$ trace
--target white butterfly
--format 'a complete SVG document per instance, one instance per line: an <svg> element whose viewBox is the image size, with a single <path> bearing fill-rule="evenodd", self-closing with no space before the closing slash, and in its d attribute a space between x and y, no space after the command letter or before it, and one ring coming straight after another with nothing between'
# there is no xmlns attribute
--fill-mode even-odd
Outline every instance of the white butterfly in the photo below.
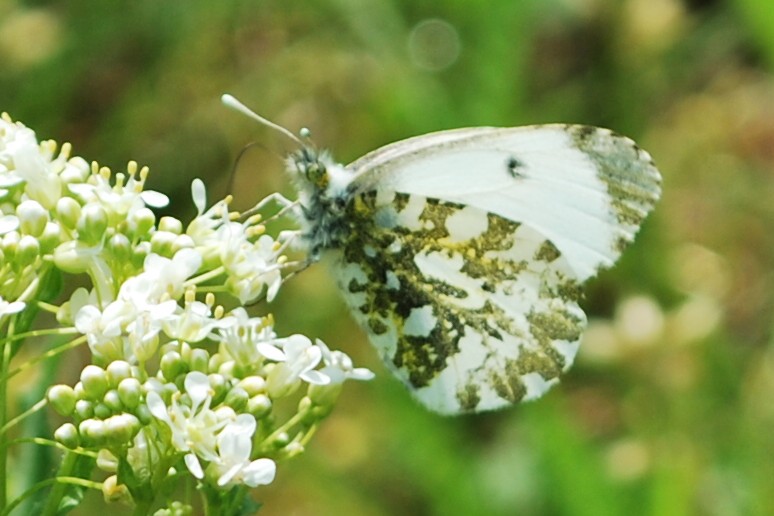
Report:
<svg viewBox="0 0 774 516"><path fill-rule="evenodd" d="M630 140L605 129L574 125L547 125L512 128L468 128L432 133L386 145L344 167L304 144L288 159L298 187L304 238L313 257L325 251L334 254L334 269L345 300L386 363L426 408L445 414L490 410L542 396L572 364L587 319L577 303L583 282L616 261L660 196L660 176L649 155ZM300 141L287 131L253 114L265 123Z"/></svg>

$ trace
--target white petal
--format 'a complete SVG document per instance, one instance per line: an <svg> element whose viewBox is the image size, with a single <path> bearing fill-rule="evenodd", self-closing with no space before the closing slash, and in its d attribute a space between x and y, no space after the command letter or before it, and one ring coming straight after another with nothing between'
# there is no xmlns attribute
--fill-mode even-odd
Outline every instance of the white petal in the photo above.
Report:
<svg viewBox="0 0 774 516"><path fill-rule="evenodd" d="M204 182L201 179L197 178L192 181L191 189L193 201L199 215L205 212L206 206L206 190Z"/></svg>
<svg viewBox="0 0 774 516"><path fill-rule="evenodd" d="M194 371L187 374L184 383L185 389L191 399L193 407L197 407L208 397L210 388L208 376L198 371Z"/></svg>
<svg viewBox="0 0 774 516"><path fill-rule="evenodd" d="M204 478L204 473L202 469L201 465L196 455L192 453L185 455L184 460L186 465L192 475L198 479Z"/></svg>
<svg viewBox="0 0 774 516"><path fill-rule="evenodd" d="M270 360L278 362L282 362L286 360L286 356L285 353L274 345L266 343L258 343L256 346L257 351L266 358Z"/></svg>
<svg viewBox="0 0 774 516"><path fill-rule="evenodd" d="M154 391L150 391L146 396L146 404L153 417L169 423L170 419L167 408L159 394Z"/></svg>
<svg viewBox="0 0 774 516"><path fill-rule="evenodd" d="M307 371L301 374L300 378L307 382L311 384L318 385L326 385L331 383L331 378L325 374L315 370L310 370L312 371Z"/></svg>
<svg viewBox="0 0 774 516"><path fill-rule="evenodd" d="M140 194L140 197L144 203L148 206L157 208L166 207L169 203L169 198L165 194L155 191L150 190L144 191Z"/></svg>
<svg viewBox="0 0 774 516"><path fill-rule="evenodd" d="M262 458L251 462L248 466L243 469L242 474L245 484L251 487L255 487L259 485L265 485L270 484L274 480L276 472L276 465L272 459Z"/></svg>

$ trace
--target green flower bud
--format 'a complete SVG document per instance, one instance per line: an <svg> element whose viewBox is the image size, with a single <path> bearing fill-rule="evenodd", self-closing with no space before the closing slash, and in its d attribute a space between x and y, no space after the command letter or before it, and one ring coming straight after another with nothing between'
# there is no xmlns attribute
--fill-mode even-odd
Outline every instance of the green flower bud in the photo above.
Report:
<svg viewBox="0 0 774 516"><path fill-rule="evenodd" d="M96 446L104 444L107 432L105 423L101 420L90 418L91 419L86 419L79 424L78 429L85 445L90 446Z"/></svg>
<svg viewBox="0 0 774 516"><path fill-rule="evenodd" d="M77 398L74 389L69 386L60 384L61 385L55 385L48 389L46 396L48 401L57 413L63 416L70 416L75 409Z"/></svg>
<svg viewBox="0 0 774 516"><path fill-rule="evenodd" d="M79 446L80 442L80 436L75 426L71 423L65 423L58 428L54 433L54 439L61 444L69 449L73 449Z"/></svg>
<svg viewBox="0 0 774 516"><path fill-rule="evenodd" d="M15 259L18 264L23 266L32 265L40 255L40 246L38 241L35 237L28 235L22 236L17 245L16 255Z"/></svg>
<svg viewBox="0 0 774 516"><path fill-rule="evenodd" d="M141 208L132 212L128 220L128 232L135 238L142 238L150 232L154 227L156 220L154 212L147 208Z"/></svg>
<svg viewBox="0 0 774 516"><path fill-rule="evenodd" d="M142 387L140 382L135 378L124 378L118 385L117 391L122 404L128 409L133 410L139 405L142 394Z"/></svg>
<svg viewBox="0 0 774 516"><path fill-rule="evenodd" d="M63 226L70 230L74 230L76 227L80 218L81 212L81 205L74 199L70 197L63 197L58 200L56 207L56 216Z"/></svg>
<svg viewBox="0 0 774 516"><path fill-rule="evenodd" d="M206 374L208 372L207 368L209 363L209 354L206 349L196 348L191 351L190 355L187 359L189 363L190 371L198 371Z"/></svg>
<svg viewBox="0 0 774 516"><path fill-rule="evenodd" d="M114 411L110 409L107 405L102 402L94 404L94 417L101 420L105 420L114 414Z"/></svg>
<svg viewBox="0 0 774 516"><path fill-rule="evenodd" d="M132 366L127 362L123 360L115 360L106 366L106 371L109 384L111 387L115 387L123 380L132 376L131 371Z"/></svg>
<svg viewBox="0 0 774 516"><path fill-rule="evenodd" d="M310 384L307 393L309 397L316 406L328 406L333 407L343 389L343 383L339 382L336 382L324 385L318 385Z"/></svg>
<svg viewBox="0 0 774 516"><path fill-rule="evenodd" d="M158 227L159 231L169 232L177 235L182 234L183 230L183 225L181 221L173 217L165 216L160 219Z"/></svg>
<svg viewBox="0 0 774 516"><path fill-rule="evenodd" d="M219 403L228 393L231 387L225 376L215 373L208 375L208 380L213 392L213 404Z"/></svg>
<svg viewBox="0 0 774 516"><path fill-rule="evenodd" d="M132 252L131 243L129 239L125 234L118 233L113 235L109 241L108 246L115 259L121 262L125 262L130 259Z"/></svg>
<svg viewBox="0 0 774 516"><path fill-rule="evenodd" d="M111 389L106 392L102 403L110 409L114 413L120 411L124 408L119 395L118 391L115 389Z"/></svg>
<svg viewBox="0 0 774 516"><path fill-rule="evenodd" d="M105 421L106 429L108 435L108 439L112 442L118 444L129 443L140 429L140 422L137 417L131 414L123 413L112 416Z"/></svg>
<svg viewBox="0 0 774 516"><path fill-rule="evenodd" d="M93 400L102 399L109 387L108 376L105 370L95 365L87 365L81 373L80 380L87 398Z"/></svg>
<svg viewBox="0 0 774 516"><path fill-rule="evenodd" d="M280 432L274 439L270 444L277 449L281 449L288 445L290 441L290 437L287 432Z"/></svg>
<svg viewBox="0 0 774 516"><path fill-rule="evenodd" d="M83 242L75 240L67 241L56 247L53 253L54 264L63 271L73 274L78 274L86 272L92 264L99 251L98 249L87 245Z"/></svg>
<svg viewBox="0 0 774 516"><path fill-rule="evenodd" d="M51 254L56 247L62 242L62 232L59 223L51 221L46 224L43 234L38 237L38 240L40 244L42 254Z"/></svg>
<svg viewBox="0 0 774 516"><path fill-rule="evenodd" d="M162 256L170 257L173 255L174 243L178 236L173 233L162 231L156 231L151 237L150 242L152 251Z"/></svg>
<svg viewBox="0 0 774 516"><path fill-rule="evenodd" d="M150 242L144 241L138 243L134 245L132 249L131 262L132 267L139 269L143 266L145 258L152 252L152 247Z"/></svg>
<svg viewBox="0 0 774 516"><path fill-rule="evenodd" d="M162 356L159 368L164 378L169 381L174 381L178 376L187 372L187 365L183 360L179 353L174 351L169 351Z"/></svg>
<svg viewBox="0 0 774 516"><path fill-rule="evenodd" d="M134 412L141 424L145 426L151 423L154 418L151 413L147 406L148 405L143 404L138 406Z"/></svg>
<svg viewBox="0 0 774 516"><path fill-rule="evenodd" d="M16 209L16 214L19 220L20 228L22 233L30 236L37 237L42 234L49 219L48 211L43 208L37 201L27 200L20 203Z"/></svg>
<svg viewBox="0 0 774 516"><path fill-rule="evenodd" d="M182 249L187 248L195 248L196 245L194 241L190 236L186 235L180 235L175 238L172 247L172 252L173 254Z"/></svg>
<svg viewBox="0 0 774 516"><path fill-rule="evenodd" d="M16 231L11 231L2 236L2 241L0 244L7 260L14 260L18 243L22 236Z"/></svg>
<svg viewBox="0 0 774 516"><path fill-rule="evenodd" d="M82 183L86 181L90 174L91 168L88 163L82 157L74 157L69 159L64 168L59 175L60 179L65 183Z"/></svg>
<svg viewBox="0 0 774 516"><path fill-rule="evenodd" d="M102 206L95 204L88 204L82 208L81 215L77 224L78 236L78 240L93 245L100 243L103 239L108 226L108 214Z"/></svg>
<svg viewBox="0 0 774 516"><path fill-rule="evenodd" d="M270 398L264 394L259 394L248 399L247 408L247 412L254 416L257 419L261 419L269 414L272 409L272 402Z"/></svg>
<svg viewBox="0 0 774 516"><path fill-rule="evenodd" d="M75 405L75 413L79 419L84 419L91 418L94 414L94 404L90 401L83 399L79 399Z"/></svg>
<svg viewBox="0 0 774 516"><path fill-rule="evenodd" d="M236 412L243 412L248 403L249 395L245 390L238 387L235 387L230 390L226 396L224 403L229 406L233 408Z"/></svg>
<svg viewBox="0 0 774 516"><path fill-rule="evenodd" d="M254 396L258 394L262 394L266 392L266 381L263 377L254 375L242 379L238 384L238 386L245 390L250 396Z"/></svg>

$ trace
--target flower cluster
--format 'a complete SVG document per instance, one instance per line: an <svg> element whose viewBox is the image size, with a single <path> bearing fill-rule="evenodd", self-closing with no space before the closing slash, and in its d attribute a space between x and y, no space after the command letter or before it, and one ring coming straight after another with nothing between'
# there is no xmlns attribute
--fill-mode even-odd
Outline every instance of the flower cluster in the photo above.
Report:
<svg viewBox="0 0 774 516"><path fill-rule="evenodd" d="M27 309L52 311L61 325L59 333L73 337L61 350L85 343L93 357L74 386L58 385L49 388L46 401L69 420L55 431L55 439L72 453L95 457L95 466L110 475L101 484L106 499L128 501L149 507L159 503L158 496L188 471L209 503L225 504L224 493L273 482L277 461L301 453L321 420L330 413L345 379L371 379L371 371L354 367L348 356L302 335L276 336L272 315L252 316L240 305L276 296L286 272L294 267L284 253L298 233L267 234L259 211L271 203L261 203L246 216L229 210L229 198L208 207L203 182L195 180L191 189L198 214L187 226L173 217L157 218L152 209L169 203L165 195L144 189L149 170L130 162L125 173L116 173L70 155L70 146L37 141L34 132L4 114L0 122L0 328L15 353L22 338L35 335ZM68 285L68 275L88 275L92 285L66 293L60 306L54 285Z"/></svg>

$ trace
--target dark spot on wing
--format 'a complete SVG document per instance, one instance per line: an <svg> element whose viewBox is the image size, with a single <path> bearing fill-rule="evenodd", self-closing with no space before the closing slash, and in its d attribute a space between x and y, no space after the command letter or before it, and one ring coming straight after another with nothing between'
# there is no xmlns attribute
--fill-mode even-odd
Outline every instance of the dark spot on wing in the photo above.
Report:
<svg viewBox="0 0 774 516"><path fill-rule="evenodd" d="M511 156L507 159L506 164L507 170L510 176L516 178L522 178L526 176L518 170L524 167L524 164L515 157Z"/></svg>

